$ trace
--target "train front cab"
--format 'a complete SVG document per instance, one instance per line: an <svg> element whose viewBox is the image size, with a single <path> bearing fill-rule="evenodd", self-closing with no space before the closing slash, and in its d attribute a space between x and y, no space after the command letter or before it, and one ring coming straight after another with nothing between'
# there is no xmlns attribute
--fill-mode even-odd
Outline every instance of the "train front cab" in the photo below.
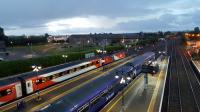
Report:
<svg viewBox="0 0 200 112"><path fill-rule="evenodd" d="M21 97L22 97L22 93L21 84L20 82L15 82L17 83L13 83L5 86L0 87L0 105L2 105L9 102Z"/></svg>
<svg viewBox="0 0 200 112"><path fill-rule="evenodd" d="M114 60L119 60L125 58L126 56L125 52L120 52L113 55Z"/></svg>
<svg viewBox="0 0 200 112"><path fill-rule="evenodd" d="M153 75L157 73L158 73L159 69L159 66L158 65L154 66L148 65L143 65L142 68L142 72L145 73L149 73Z"/></svg>

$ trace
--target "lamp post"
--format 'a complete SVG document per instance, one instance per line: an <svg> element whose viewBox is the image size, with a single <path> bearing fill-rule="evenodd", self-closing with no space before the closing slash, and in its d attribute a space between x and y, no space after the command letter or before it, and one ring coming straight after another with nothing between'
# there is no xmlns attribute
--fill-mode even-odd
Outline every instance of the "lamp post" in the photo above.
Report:
<svg viewBox="0 0 200 112"><path fill-rule="evenodd" d="M66 64L66 60L68 57L68 55L62 55L63 59L64 58Z"/></svg>
<svg viewBox="0 0 200 112"><path fill-rule="evenodd" d="M32 42L31 41L26 44L30 47L31 59L33 57L32 46ZM30 38L27 34L26 36L27 40Z"/></svg>
<svg viewBox="0 0 200 112"><path fill-rule="evenodd" d="M90 44L90 40L88 40L87 43Z"/></svg>
<svg viewBox="0 0 200 112"><path fill-rule="evenodd" d="M33 65L32 67L33 71L37 73L37 77L36 82L37 88L36 92L37 90L37 99L35 100L40 101L41 100L40 93L38 90L38 84L37 84L39 81L38 76L38 72L43 68L40 66Z"/></svg>
<svg viewBox="0 0 200 112"><path fill-rule="evenodd" d="M126 78L125 75L122 74L121 76L117 75L114 77L117 79L122 78L120 80L120 84L123 85L127 84L129 80L130 82L131 79L132 78L127 76ZM121 92L122 98L121 102L122 112L125 112L125 103L124 99L125 101L124 96L124 91L123 88ZM122 73L123 73L123 72L122 71Z"/></svg>

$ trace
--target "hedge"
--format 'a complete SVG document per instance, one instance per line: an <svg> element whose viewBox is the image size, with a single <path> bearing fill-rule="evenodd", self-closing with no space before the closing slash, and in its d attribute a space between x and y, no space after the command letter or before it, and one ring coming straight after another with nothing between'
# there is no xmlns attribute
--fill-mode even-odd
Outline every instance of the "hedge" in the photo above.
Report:
<svg viewBox="0 0 200 112"><path fill-rule="evenodd" d="M0 77L4 77L13 75L22 73L27 72L32 70L31 66L34 65L39 65L43 67L43 68L53 66L64 63L65 61L65 59L61 56L63 55L54 55L50 56L47 56L35 58L22 60L8 61L4 61L0 62ZM66 60L67 62L72 61L78 60L79 59L83 59L85 54L85 53L94 52L96 53L95 50L90 50L92 51L75 52L68 53L68 58ZM121 46L109 46L105 49L109 52L110 52L123 49L123 47Z"/></svg>

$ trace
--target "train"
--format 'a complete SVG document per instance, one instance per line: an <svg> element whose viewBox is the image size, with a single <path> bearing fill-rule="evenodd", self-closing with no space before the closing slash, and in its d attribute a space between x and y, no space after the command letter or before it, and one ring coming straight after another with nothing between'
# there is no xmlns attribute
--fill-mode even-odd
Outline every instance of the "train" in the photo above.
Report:
<svg viewBox="0 0 200 112"><path fill-rule="evenodd" d="M45 106L35 111L40 112L90 112L95 112L99 111L126 86L135 78L142 72L142 65L146 64L150 64L150 60L151 62L155 60L155 53L151 52L148 52L136 57L126 64L116 68L110 72L101 77L94 80L84 85L80 88L70 93L65 95L61 98L52 103ZM130 78L125 78L126 82L125 84L120 84L120 82L121 78L115 78L115 76L124 77L128 77Z"/></svg>
<svg viewBox="0 0 200 112"><path fill-rule="evenodd" d="M60 82L64 81L82 74L94 69L101 67L105 65L124 58L126 57L126 53L124 52L118 52L118 53L107 55L102 56L101 58L97 58L90 60L80 62L80 61L58 65L53 67L45 68L37 72L29 72L21 74L18 75L13 77L4 79L0 79L0 106L1 106L14 100L18 99L36 92L56 84Z"/></svg>

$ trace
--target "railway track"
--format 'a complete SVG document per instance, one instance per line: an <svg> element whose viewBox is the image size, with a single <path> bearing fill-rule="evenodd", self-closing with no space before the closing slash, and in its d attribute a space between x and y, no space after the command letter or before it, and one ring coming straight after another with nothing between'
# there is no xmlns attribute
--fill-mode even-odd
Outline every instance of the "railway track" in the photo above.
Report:
<svg viewBox="0 0 200 112"><path fill-rule="evenodd" d="M200 83L190 63L190 60L186 57L186 53L184 49L180 47L178 41L173 41L171 47L171 56L169 76L169 81L168 90L167 89L166 92L168 91L167 105L167 107L165 111L164 109L161 111L172 112L200 112Z"/></svg>
<svg viewBox="0 0 200 112"><path fill-rule="evenodd" d="M177 56L176 49L174 49L174 44L176 43L172 42L171 49L171 56L170 63L171 67L170 65L169 78L169 87L168 102L167 112L182 112L182 106L181 102L180 89L179 74L179 71L177 69Z"/></svg>

